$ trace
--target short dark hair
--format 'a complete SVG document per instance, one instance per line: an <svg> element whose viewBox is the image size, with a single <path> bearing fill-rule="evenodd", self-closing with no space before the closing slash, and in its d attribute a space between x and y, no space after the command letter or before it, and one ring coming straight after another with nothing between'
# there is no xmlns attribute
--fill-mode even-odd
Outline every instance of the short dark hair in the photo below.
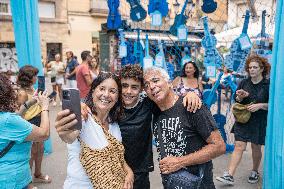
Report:
<svg viewBox="0 0 284 189"><path fill-rule="evenodd" d="M15 91L12 86L12 83L4 73L0 73L0 112L15 112L18 106L17 105L17 96Z"/></svg>
<svg viewBox="0 0 284 189"><path fill-rule="evenodd" d="M70 50L66 51L66 54L69 53L70 53L72 58L74 55L72 51Z"/></svg>
<svg viewBox="0 0 284 189"><path fill-rule="evenodd" d="M185 69L187 64L192 64L194 66L195 70L194 74L194 78L197 78L198 80L199 74L199 69L194 61L190 61L186 63L185 63L182 70L181 75L181 77L186 77Z"/></svg>
<svg viewBox="0 0 284 189"><path fill-rule="evenodd" d="M121 84L119 77L114 74L110 72L100 72L97 78L93 81L89 92L86 98L86 104L92 111L92 113L96 114L95 104L93 102L93 91L105 80L110 78L114 80L115 80L116 83L118 87L118 100L112 108L109 113L110 122L113 123L113 122L117 122L121 117L123 112L122 105L122 100L121 93L122 89Z"/></svg>
<svg viewBox="0 0 284 189"><path fill-rule="evenodd" d="M32 85L33 85L33 80L32 82L33 77L37 75L39 71L37 68L30 65L26 65L26 66L21 67L18 74L17 79L17 83L20 87L24 88L29 87Z"/></svg>
<svg viewBox="0 0 284 189"><path fill-rule="evenodd" d="M84 61L86 60L88 56L92 56L89 54L92 52L85 50L87 51L83 51L81 54L81 58L83 62Z"/></svg>
<svg viewBox="0 0 284 189"><path fill-rule="evenodd" d="M246 70L248 74L249 72L249 64L252 62L256 62L258 63L260 68L264 68L263 69L262 75L264 78L269 75L271 66L269 65L271 64L269 64L267 59L260 56L256 54L253 54L249 56L246 61L245 70Z"/></svg>
<svg viewBox="0 0 284 189"><path fill-rule="evenodd" d="M126 79L131 78L137 81L141 82L142 87L143 85L143 71L142 67L138 64L134 64L134 65L129 64L122 67L122 68L120 72L120 77Z"/></svg>

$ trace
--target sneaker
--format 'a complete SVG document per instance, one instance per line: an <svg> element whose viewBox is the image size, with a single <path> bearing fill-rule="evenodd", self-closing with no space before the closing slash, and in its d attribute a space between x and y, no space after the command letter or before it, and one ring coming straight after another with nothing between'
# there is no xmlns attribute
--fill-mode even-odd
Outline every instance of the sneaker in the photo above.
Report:
<svg viewBox="0 0 284 189"><path fill-rule="evenodd" d="M254 184L258 182L259 180L259 173L255 171L251 171L251 175L249 176L248 181L249 183Z"/></svg>
<svg viewBox="0 0 284 189"><path fill-rule="evenodd" d="M228 185L234 185L234 180L233 176L228 173L229 172L224 172L223 176L221 177L216 177L216 181L217 180L224 183Z"/></svg>

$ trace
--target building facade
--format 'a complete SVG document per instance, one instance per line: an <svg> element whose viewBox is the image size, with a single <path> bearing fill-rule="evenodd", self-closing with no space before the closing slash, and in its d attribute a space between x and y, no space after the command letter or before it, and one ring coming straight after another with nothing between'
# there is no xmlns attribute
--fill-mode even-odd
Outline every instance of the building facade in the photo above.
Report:
<svg viewBox="0 0 284 189"><path fill-rule="evenodd" d="M113 35L109 40L101 39L100 41L100 31L102 31L102 24L106 23L109 11L108 8L107 0L39 0L38 6L40 21L40 32L42 56L47 62L53 60L56 53L63 55L62 58L64 60L66 50L72 50L80 62L80 53L84 50L90 50L93 55L100 57L100 46L106 48L110 48L109 52L113 52L113 48L112 45L116 43ZM10 0L0 0L0 67L7 67L4 69L15 69L11 67L16 67L17 61L15 47L15 43L10 5ZM227 7L227 0L216 0L218 4L218 8L214 14L208 15L212 21L211 26L219 31L227 21L228 14ZM200 22L200 18L205 15L201 12L202 1L198 0L193 0L195 7L191 10L190 6L187 6L186 14L190 17L187 23L188 27L203 28L202 22ZM122 18L135 27L139 27L139 25L150 25L150 16L148 15L146 19L138 23L133 22L129 19L130 9L129 3L125 0L120 0L120 5L119 10ZM174 21L175 15L180 12L184 3L184 0L168 0L169 6L169 15L163 20L169 27ZM147 11L148 0L142 0L141 3ZM111 63L110 58L105 58L101 61ZM175 4L179 4L179 6L174 6ZM215 25L221 26L217 28ZM113 57L112 53L109 54Z"/></svg>

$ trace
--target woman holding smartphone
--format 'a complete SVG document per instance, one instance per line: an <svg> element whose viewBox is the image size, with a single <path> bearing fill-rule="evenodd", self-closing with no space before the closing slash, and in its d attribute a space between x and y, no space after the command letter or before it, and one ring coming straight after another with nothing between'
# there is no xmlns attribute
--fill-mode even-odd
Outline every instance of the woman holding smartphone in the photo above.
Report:
<svg viewBox="0 0 284 189"><path fill-rule="evenodd" d="M38 94L37 99L42 109L40 114L41 118L41 122L40 125L36 126L30 123L17 114L16 112L18 108L17 99L17 95L8 78L2 73L0 73L0 189L28 189L32 188L29 184L32 180L30 167L29 164L32 141L37 142L45 140L49 137L49 114L48 116L49 101L46 92Z"/></svg>
<svg viewBox="0 0 284 189"><path fill-rule="evenodd" d="M86 103L90 110L89 115L86 121L82 121L82 128L80 132L77 130L69 130L70 126L76 125L77 121L74 114L70 114L70 110L64 110L58 113L55 126L61 139L68 143L68 158L67 177L64 183L64 189L75 189L79 188L84 189L90 189L94 188L101 189L105 188L120 189L133 189L133 184L134 176L132 171L124 160L124 148L121 142L121 134L117 122L121 115L121 85L118 77L111 73L101 72L93 82L89 93L87 96Z"/></svg>
<svg viewBox="0 0 284 189"><path fill-rule="evenodd" d="M18 91L18 98L17 100L19 105L24 105L26 110L25 111L22 116L24 119L37 126L40 126L41 122L41 113L43 109L41 105L38 103L33 104L35 105L28 106L28 101L31 101L33 97L35 92L36 92L33 86L36 83L37 79L38 70L37 68L30 65L27 65L20 68L19 73L17 79L17 83L20 87ZM30 164L31 170L34 162L35 165L34 182L43 183L49 183L51 182L51 178L47 175L42 174L41 170L41 166L43 158L44 148L44 144L43 140L38 142L34 142L32 145Z"/></svg>

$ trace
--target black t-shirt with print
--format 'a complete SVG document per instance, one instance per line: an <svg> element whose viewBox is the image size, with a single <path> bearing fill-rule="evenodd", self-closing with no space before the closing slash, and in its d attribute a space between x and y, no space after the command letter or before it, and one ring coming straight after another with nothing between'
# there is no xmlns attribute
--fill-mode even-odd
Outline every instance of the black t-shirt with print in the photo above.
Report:
<svg viewBox="0 0 284 189"><path fill-rule="evenodd" d="M121 132L122 138L122 142L125 148L125 159L128 164L134 173L141 172L150 172L154 170L153 162L152 141L152 132L151 128L152 118L152 111L157 110L157 106L146 96L140 96L140 100L138 104L134 108L128 109L124 108L124 117L118 122Z"/></svg>
<svg viewBox="0 0 284 189"><path fill-rule="evenodd" d="M206 145L208 145L206 141L211 134L211 132L217 129L216 123L209 110L204 106L201 107L201 109L197 110L196 113L191 113L187 111L182 102L182 97L179 98L173 107L169 108L168 110L162 111L158 114L155 114L153 127L153 131L157 145L157 150L160 151L160 146L158 138L158 127L162 128L162 140L165 148L165 152L167 156L184 156L199 150ZM198 168L195 164L194 166L189 166L188 169L192 174L198 174ZM212 161L211 161L206 164L206 168L205 173L212 173Z"/></svg>

